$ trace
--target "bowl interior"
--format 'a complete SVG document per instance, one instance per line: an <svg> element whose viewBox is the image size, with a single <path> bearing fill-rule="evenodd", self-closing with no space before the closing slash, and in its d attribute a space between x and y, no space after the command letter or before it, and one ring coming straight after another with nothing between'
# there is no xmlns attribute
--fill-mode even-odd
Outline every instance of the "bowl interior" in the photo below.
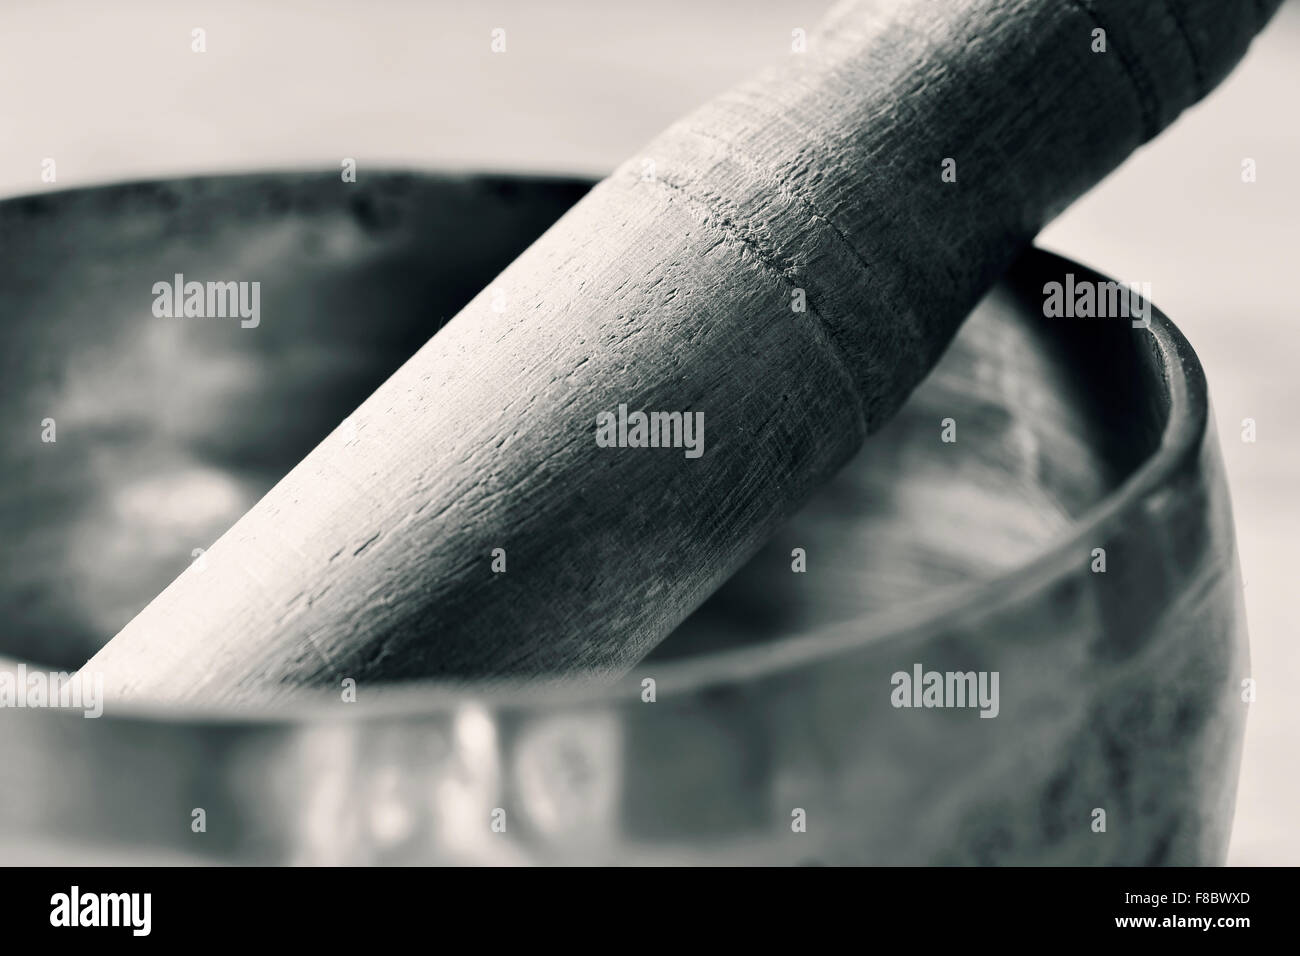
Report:
<svg viewBox="0 0 1300 956"><path fill-rule="evenodd" d="M349 184L328 173L217 177L101 187L0 202L0 402L4 460L0 475L0 531L7 541L0 578L0 654L69 670L78 667L189 564L449 318L588 189L588 183L567 180L387 173ZM1166 412L1159 375L1125 323L1042 318L1043 257L1030 257L982 302L940 363L899 415L742 570L653 653L662 660L795 634L947 599L1027 562L1131 474L1158 446ZM152 313L153 286L180 274L190 281L260 280L261 322L250 329L236 321L159 318ZM793 551L802 548L809 573L793 573Z"/></svg>

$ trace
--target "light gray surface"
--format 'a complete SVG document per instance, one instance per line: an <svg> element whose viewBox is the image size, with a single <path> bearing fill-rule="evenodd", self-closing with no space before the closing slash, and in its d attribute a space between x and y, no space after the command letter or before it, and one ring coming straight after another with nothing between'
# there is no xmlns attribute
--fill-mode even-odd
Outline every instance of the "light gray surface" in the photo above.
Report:
<svg viewBox="0 0 1300 956"><path fill-rule="evenodd" d="M276 166L336 166L345 155L372 164L606 172L677 115L763 63L787 53L792 28L812 26L825 2L603 4L595 2L385 4L125 3L111 10L85 1L9 4L0 10L0 80L10 92L0 109L0 194L8 195L128 177ZM1292 2L1280 14L1229 83L1049 228L1042 242L1123 279L1150 282L1154 300L1179 324L1200 355L1209 376L1234 497L1259 699L1253 704L1230 863L1300 863L1300 833L1293 816L1300 799L1300 772L1295 768L1300 712L1293 690L1300 679L1293 573L1300 518L1294 490L1300 485L1300 425L1288 400L1296 394L1297 310L1292 290L1300 245L1300 136L1294 104L1300 78L1300 8ZM507 27L508 54L491 56L489 30ZM1239 167L1246 156L1258 161L1258 182L1242 184ZM208 53L190 52L190 29L206 28ZM41 159L57 160L58 183L40 182ZM1258 422L1258 442L1240 442L1241 419Z"/></svg>

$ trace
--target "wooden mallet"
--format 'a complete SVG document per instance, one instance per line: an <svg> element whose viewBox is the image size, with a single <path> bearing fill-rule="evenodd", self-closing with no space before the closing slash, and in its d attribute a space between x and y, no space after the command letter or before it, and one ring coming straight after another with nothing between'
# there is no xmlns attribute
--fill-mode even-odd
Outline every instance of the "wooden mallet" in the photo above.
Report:
<svg viewBox="0 0 1300 956"><path fill-rule="evenodd" d="M298 687L357 681L618 674L638 660L735 571L896 410L941 354L965 314L1050 218L1211 89L1237 61L1280 0L861 0L840 5L788 64L731 90L674 125L593 190L401 368L209 550L204 572L186 571L87 663L112 696L212 702L261 702Z"/></svg>

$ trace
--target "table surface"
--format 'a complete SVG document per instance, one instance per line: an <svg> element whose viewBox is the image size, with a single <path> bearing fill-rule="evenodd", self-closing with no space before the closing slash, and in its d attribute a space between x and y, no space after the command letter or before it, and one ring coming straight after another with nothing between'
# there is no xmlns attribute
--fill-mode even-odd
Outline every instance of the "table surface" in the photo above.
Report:
<svg viewBox="0 0 1300 956"><path fill-rule="evenodd" d="M660 0L654 4L612 4L591 0L372 3L142 0L105 7L90 0L41 0L0 6L0 129L0 196L128 178L273 167L333 167L352 156L363 170L382 165L604 174L688 108L765 63L787 55L792 29L813 27L827 0ZM1252 706L1230 864L1300 864L1300 767L1300 644L1300 606L1292 595L1300 530L1300 412L1294 406L1300 325L1294 292L1300 244L1300 2L1289 2L1226 84L1051 225L1039 242L1126 281L1150 282L1154 301L1184 330L1207 369L1234 501L1259 696ZM488 44L493 27L506 28L507 53L493 56ZM191 30L206 30L206 53L191 51ZM1257 442L1240 440L1244 418L1257 421ZM1256 160L1257 182L1241 182L1244 158ZM41 182L41 163L56 160L56 183Z"/></svg>

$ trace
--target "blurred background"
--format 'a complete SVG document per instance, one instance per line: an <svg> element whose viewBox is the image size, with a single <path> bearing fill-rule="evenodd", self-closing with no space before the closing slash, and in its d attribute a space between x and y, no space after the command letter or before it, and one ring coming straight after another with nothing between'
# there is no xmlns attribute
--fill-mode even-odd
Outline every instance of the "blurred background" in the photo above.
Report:
<svg viewBox="0 0 1300 956"><path fill-rule="evenodd" d="M788 55L792 29L814 27L828 0L658 0L653 4L612 4L589 0L505 2L139 2L116 4L45 0L0 6L0 178L0 197L130 178L273 168L336 168L344 157L356 158L359 176L381 166L605 174L674 118L753 70ZM1300 773L1294 767L1300 742L1300 611L1293 595L1300 521L1296 366L1300 353L1294 285L1300 241L1300 132L1295 103L1300 90L1300 0L1288 1L1230 80L1049 227L1039 242L1124 281L1150 282L1153 300L1179 325L1199 354L1209 377L1234 502L1258 696L1251 711L1229 864L1300 864ZM505 28L506 56L491 54L491 30ZM56 160L57 182L42 182L42 161ZM1241 440L1246 417L1256 420L1257 441ZM1257 181L1242 182L1244 159L1255 160ZM204 30L205 53L192 52L194 28Z"/></svg>

